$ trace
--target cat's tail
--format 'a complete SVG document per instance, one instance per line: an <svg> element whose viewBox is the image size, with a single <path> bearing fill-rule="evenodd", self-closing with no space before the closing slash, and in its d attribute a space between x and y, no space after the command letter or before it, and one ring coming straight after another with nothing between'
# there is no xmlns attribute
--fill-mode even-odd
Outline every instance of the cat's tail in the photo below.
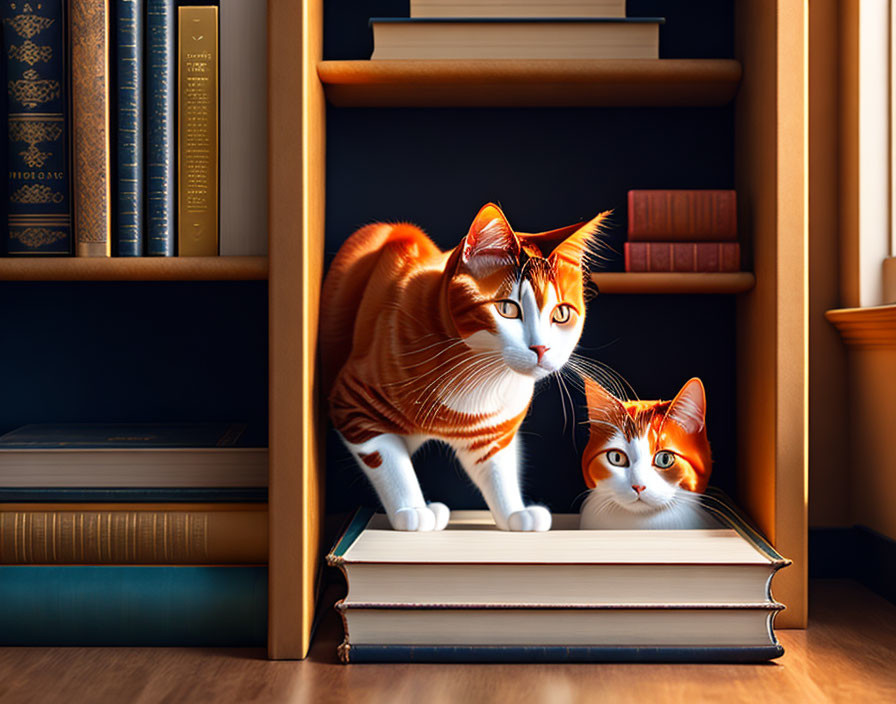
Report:
<svg viewBox="0 0 896 704"><path fill-rule="evenodd" d="M391 242L405 241L421 245L426 249L435 248L424 232L414 225L406 224L374 223L361 228L352 234L341 247L331 264L322 286L320 307L319 340L321 353L322 391L328 396L340 371L348 359L351 352L358 310L372 274L380 262L384 247Z"/></svg>

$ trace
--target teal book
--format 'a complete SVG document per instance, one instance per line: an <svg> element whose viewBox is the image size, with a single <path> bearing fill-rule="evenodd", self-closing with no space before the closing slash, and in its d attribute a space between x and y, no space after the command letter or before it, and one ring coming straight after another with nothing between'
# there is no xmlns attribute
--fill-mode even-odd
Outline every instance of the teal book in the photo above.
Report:
<svg viewBox="0 0 896 704"><path fill-rule="evenodd" d="M72 248L72 218L70 185L68 68L66 53L67 3L62 0L45 0L29 3L2 0L2 60L5 67L7 135L6 149L7 187L5 196L6 228L4 247L8 255L70 255Z"/></svg>
<svg viewBox="0 0 896 704"><path fill-rule="evenodd" d="M232 567L156 566L20 566L0 566L0 646L263 646L266 641L267 619L267 566Z"/></svg>

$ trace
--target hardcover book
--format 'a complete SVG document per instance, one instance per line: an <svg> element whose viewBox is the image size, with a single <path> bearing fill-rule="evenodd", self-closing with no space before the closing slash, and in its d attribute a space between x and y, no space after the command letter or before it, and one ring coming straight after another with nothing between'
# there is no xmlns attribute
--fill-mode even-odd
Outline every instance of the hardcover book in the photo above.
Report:
<svg viewBox="0 0 896 704"><path fill-rule="evenodd" d="M6 200L7 230L3 246L8 255L70 255L72 248L72 216L70 186L68 95L66 48L67 25L66 4L63 0L45 0L39 4L2 1L3 58L7 83L6 105L8 142L6 148L7 183Z"/></svg>
<svg viewBox="0 0 896 704"><path fill-rule="evenodd" d="M740 251L739 244L735 242L712 243L707 242L626 242L624 248L626 272L736 272L740 270Z"/></svg>
<svg viewBox="0 0 896 704"><path fill-rule="evenodd" d="M578 530L578 515L555 515L552 531L525 535L497 530L488 512L454 511L447 530L414 534L391 530L384 516L360 511L326 559L345 573L349 594L337 606L345 622L346 638L338 653L345 662L384 661L403 658L436 661L491 659L496 660L674 660L693 657L703 660L762 660L782 654L773 632L773 616L782 608L770 595L771 578L787 562L723 500L708 505L719 527L710 529L641 531L637 530L594 531Z"/></svg>
<svg viewBox="0 0 896 704"><path fill-rule="evenodd" d="M267 16L265 0L221 0L219 5L220 21L220 217L220 255L225 256L265 256L268 250L267 205L268 190L267 129Z"/></svg>
<svg viewBox="0 0 896 704"><path fill-rule="evenodd" d="M110 116L109 95L109 0L71 0L70 7L71 17L72 111L74 199L74 230L77 256L111 256L111 210Z"/></svg>
<svg viewBox="0 0 896 704"><path fill-rule="evenodd" d="M147 232L146 254L153 256L173 256L175 252L175 163L175 96L176 74L175 41L176 33L175 0L146 0L146 228Z"/></svg>
<svg viewBox="0 0 896 704"><path fill-rule="evenodd" d="M435 18L421 19L395 18L370 18L374 36L374 49L371 59L614 59L658 58L659 40L659 25L665 21L661 18L617 18L596 19L578 18Z"/></svg>
<svg viewBox="0 0 896 704"><path fill-rule="evenodd" d="M214 256L218 254L218 53L218 8L214 6L179 7L178 54L178 254L182 256Z"/></svg>
<svg viewBox="0 0 896 704"><path fill-rule="evenodd" d="M267 506L248 504L97 504L0 504L0 564L267 564Z"/></svg>
<svg viewBox="0 0 896 704"><path fill-rule="evenodd" d="M735 241L737 236L737 219L736 192L732 190L629 190L628 195L628 241L711 241Z"/></svg>
<svg viewBox="0 0 896 704"><path fill-rule="evenodd" d="M117 0L117 56L116 60L117 80L117 255L122 256L142 256L144 240L144 170L143 57L145 0Z"/></svg>

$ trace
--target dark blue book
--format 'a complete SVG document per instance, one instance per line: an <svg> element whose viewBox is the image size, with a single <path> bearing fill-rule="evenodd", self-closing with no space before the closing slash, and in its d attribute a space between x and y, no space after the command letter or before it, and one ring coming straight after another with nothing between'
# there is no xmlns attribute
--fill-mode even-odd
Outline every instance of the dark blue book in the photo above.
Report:
<svg viewBox="0 0 896 704"><path fill-rule="evenodd" d="M140 566L21 566L0 566L0 646L261 646L266 642L267 619L267 568L263 566L246 567Z"/></svg>
<svg viewBox="0 0 896 704"><path fill-rule="evenodd" d="M144 244L144 196L143 71L144 18L145 9L144 0L117 0L117 55L116 60L117 82L117 255L122 256L142 256Z"/></svg>
<svg viewBox="0 0 896 704"><path fill-rule="evenodd" d="M176 56L175 52L176 0L146 0L146 158L146 254L154 256L173 256L175 252L175 166L175 120Z"/></svg>
<svg viewBox="0 0 896 704"><path fill-rule="evenodd" d="M6 109L8 142L6 146L7 188L5 196L5 206L7 230L3 239L6 253L10 255L71 255L72 235L69 147L69 126L66 51L66 2L59 0L26 3L2 0L2 59L5 63Z"/></svg>

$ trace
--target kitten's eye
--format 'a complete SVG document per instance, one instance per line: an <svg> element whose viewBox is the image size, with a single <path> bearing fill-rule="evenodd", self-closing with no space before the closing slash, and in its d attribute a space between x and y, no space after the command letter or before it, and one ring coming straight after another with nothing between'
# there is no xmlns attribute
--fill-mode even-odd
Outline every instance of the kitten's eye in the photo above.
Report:
<svg viewBox="0 0 896 704"><path fill-rule="evenodd" d="M617 450L611 450L606 453L608 462L613 466L624 467L629 466L629 460L624 452Z"/></svg>
<svg viewBox="0 0 896 704"><path fill-rule="evenodd" d="M675 462L675 455L668 451L661 451L656 453L654 460L654 464L661 469L669 469Z"/></svg>
<svg viewBox="0 0 896 704"><path fill-rule="evenodd" d="M522 317L519 305L515 302L508 299L497 301L495 305L500 315L505 318L512 319L517 319Z"/></svg>
<svg viewBox="0 0 896 704"><path fill-rule="evenodd" d="M559 324L564 324L570 321L571 317L571 306L565 304L561 304L556 306L552 314L552 322Z"/></svg>

